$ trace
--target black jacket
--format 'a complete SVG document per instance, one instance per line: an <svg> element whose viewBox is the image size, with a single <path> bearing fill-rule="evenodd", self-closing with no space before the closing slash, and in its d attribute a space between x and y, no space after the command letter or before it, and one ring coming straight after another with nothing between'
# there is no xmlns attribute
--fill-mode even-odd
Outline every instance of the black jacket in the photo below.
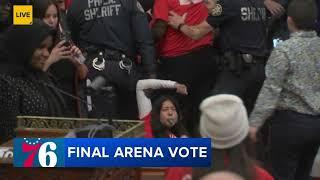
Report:
<svg viewBox="0 0 320 180"><path fill-rule="evenodd" d="M34 20L33 25L27 26L10 26L6 34L4 42L5 48L8 53L6 60L0 62L1 71L0 72L0 131L0 143L15 135L12 130L16 127L16 116L20 115L41 116L66 116L64 101L60 93L56 89L53 83L47 73L33 68L30 64L31 58L35 50L40 47L41 42L53 32L51 30L47 25L40 21Z"/></svg>
<svg viewBox="0 0 320 180"><path fill-rule="evenodd" d="M147 72L151 73L155 73L155 59L153 41L150 29L149 30L147 18L140 4L135 0L113 0L95 1L91 3L85 0L74 0L68 10L67 18L73 39L81 48L85 48L91 45L100 48L110 49L119 51L130 57L136 57L137 55L141 55L143 64L144 64ZM102 2L102 4L94 3L95 2Z"/></svg>
<svg viewBox="0 0 320 180"><path fill-rule="evenodd" d="M223 51L232 51L244 53L247 53L258 56L265 56L268 54L267 43L267 21L266 10L263 3L263 0L221 0L218 2L221 6L220 13L215 14L208 17L207 21L211 26L220 28L219 41L219 45Z"/></svg>

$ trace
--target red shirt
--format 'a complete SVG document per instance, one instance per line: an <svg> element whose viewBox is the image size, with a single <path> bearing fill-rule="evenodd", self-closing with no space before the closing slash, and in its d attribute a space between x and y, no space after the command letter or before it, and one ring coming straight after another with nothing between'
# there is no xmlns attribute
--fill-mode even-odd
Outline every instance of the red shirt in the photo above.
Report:
<svg viewBox="0 0 320 180"><path fill-rule="evenodd" d="M148 114L148 115L141 119L145 120L144 121L144 133L145 131L144 137L147 138L153 138L153 134L151 126L151 113Z"/></svg>
<svg viewBox="0 0 320 180"><path fill-rule="evenodd" d="M208 11L203 2L193 4L190 0L155 0L154 4L153 13L153 21L159 20L163 20L168 22L169 12L172 11L180 15L187 13L186 20L186 25L195 25L199 24L204 21L205 21L208 15ZM185 35L183 33L168 26L167 31L163 38L160 42L160 56L173 57L185 54L190 52L195 48L203 46L212 44L212 37L213 37L212 33L209 33L202 38L198 40L193 40Z"/></svg>

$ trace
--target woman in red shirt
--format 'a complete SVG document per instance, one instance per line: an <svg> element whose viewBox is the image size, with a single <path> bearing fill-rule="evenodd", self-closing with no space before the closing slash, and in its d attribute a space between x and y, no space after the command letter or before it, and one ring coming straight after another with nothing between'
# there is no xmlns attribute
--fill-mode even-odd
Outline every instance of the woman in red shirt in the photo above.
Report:
<svg viewBox="0 0 320 180"><path fill-rule="evenodd" d="M165 80L149 79L144 80L139 80L137 84L136 89L137 100L139 112L139 118L145 121L145 137L151 138L152 137L158 138L179 137L187 136L187 132L183 127L181 120L181 114L179 106L177 102L173 97L169 96L162 96L158 98L152 105L151 101L144 91L154 89L176 89L177 93L187 95L187 89L185 85L177 83L173 81Z"/></svg>
<svg viewBox="0 0 320 180"><path fill-rule="evenodd" d="M139 80L136 87L137 100L139 112L140 119L144 120L145 124L145 137L165 138L188 137L187 132L183 126L181 120L181 112L179 106L177 102L173 97L169 96L162 96L156 99L152 106L150 98L146 95L145 91L151 89L176 89L176 92L184 95L188 94L186 86L175 82L167 80L148 79L146 80ZM171 167L166 169L165 174L165 179L170 180L180 180L187 176L191 176L191 168L185 167Z"/></svg>

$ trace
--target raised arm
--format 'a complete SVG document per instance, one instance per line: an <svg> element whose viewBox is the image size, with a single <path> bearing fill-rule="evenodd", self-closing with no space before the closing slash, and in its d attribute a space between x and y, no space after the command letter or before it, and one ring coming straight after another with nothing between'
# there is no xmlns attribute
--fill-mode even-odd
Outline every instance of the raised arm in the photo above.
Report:
<svg viewBox="0 0 320 180"><path fill-rule="evenodd" d="M140 80L137 82L136 91L137 101L139 113L139 118L142 119L150 113L152 109L151 101L145 94L144 90L151 89L172 88L172 89L177 87L174 85L178 84L174 81L166 80L151 79L148 79L144 80Z"/></svg>

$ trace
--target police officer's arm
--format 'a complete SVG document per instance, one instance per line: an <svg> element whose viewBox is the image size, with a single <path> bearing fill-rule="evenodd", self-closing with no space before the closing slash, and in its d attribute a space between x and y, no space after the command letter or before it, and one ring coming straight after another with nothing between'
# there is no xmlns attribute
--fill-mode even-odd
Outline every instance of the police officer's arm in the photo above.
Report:
<svg viewBox="0 0 320 180"><path fill-rule="evenodd" d="M149 76L153 75L151 76L155 75L156 71L155 55L154 44L152 37L151 32L149 28L147 17L141 6L136 0L132 0L133 6L132 10L133 9L131 18L131 22L132 32L135 38L135 41L138 53L142 58L142 62Z"/></svg>
<svg viewBox="0 0 320 180"><path fill-rule="evenodd" d="M190 26L186 24L185 23L186 14L185 14L182 16L180 16L174 12L171 11L170 13L169 20L169 25L173 27L174 28L179 30L192 39L196 40L200 39L208 33L213 31L213 28L205 21L204 21L199 24L195 26Z"/></svg>

